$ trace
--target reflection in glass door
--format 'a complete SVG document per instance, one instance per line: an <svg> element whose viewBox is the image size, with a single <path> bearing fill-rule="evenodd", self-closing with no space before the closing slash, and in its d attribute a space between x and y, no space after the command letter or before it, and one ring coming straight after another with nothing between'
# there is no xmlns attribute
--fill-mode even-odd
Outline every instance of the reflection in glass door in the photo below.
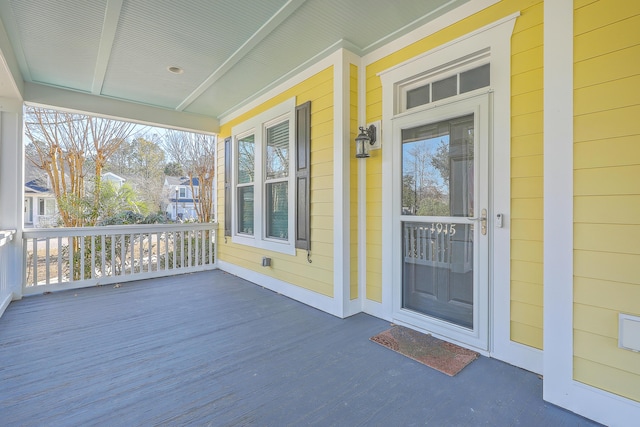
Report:
<svg viewBox="0 0 640 427"><path fill-rule="evenodd" d="M474 329L474 245L476 226L469 220L479 213L475 210L474 159L474 114L402 130L402 210L401 215L402 237L402 308L413 311L469 329Z"/></svg>

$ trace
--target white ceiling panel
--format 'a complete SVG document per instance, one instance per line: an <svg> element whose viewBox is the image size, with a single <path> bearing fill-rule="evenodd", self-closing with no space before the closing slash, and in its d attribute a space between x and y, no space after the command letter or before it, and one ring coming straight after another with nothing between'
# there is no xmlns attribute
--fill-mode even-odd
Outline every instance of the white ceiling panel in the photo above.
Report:
<svg viewBox="0 0 640 427"><path fill-rule="evenodd" d="M343 40L354 46L360 54L368 53L367 46L379 47L377 42L395 31L395 37L402 35L429 20L436 18L455 6L450 0L438 0L414 2L405 1L391 2L384 0L307 0L288 20L272 32L254 49L245 56L235 67L236 72L227 73L184 110L189 112L209 111L217 116L226 112L223 107L233 108L249 101L264 88L272 85L277 78L286 74L291 70L308 61L321 52ZM248 78L256 84L249 86L242 83Z"/></svg>
<svg viewBox="0 0 640 427"><path fill-rule="evenodd" d="M16 32L13 36L19 38L26 62L23 66L29 68L22 73L29 72L32 81L90 92L100 39L106 1L67 1L63 0L39 1L26 1L10 0Z"/></svg>
<svg viewBox="0 0 640 427"><path fill-rule="evenodd" d="M365 54L470 0L141 0L0 0L0 15L25 82L34 82L166 109L215 117L246 103L313 59L340 45L350 46L357 54ZM166 70L171 66L182 67L183 74L172 74Z"/></svg>
<svg viewBox="0 0 640 427"><path fill-rule="evenodd" d="M168 108L175 108L250 37L284 4L285 0L256 1L252 0L218 1L203 0L197 1L167 1L148 0L124 2L110 61L102 91L104 95L162 106ZM169 65L184 68L184 73L178 76L167 72Z"/></svg>

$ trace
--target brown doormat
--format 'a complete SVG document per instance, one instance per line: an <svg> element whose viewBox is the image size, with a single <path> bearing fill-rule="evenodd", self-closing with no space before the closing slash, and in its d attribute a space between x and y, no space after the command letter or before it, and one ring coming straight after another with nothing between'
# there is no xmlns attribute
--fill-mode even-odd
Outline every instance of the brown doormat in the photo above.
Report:
<svg viewBox="0 0 640 427"><path fill-rule="evenodd" d="M426 365L450 376L454 376L474 360L479 357L478 353L447 342L426 334L421 333L405 327L396 325L390 329L382 332L370 338L370 340L386 347L414 360Z"/></svg>

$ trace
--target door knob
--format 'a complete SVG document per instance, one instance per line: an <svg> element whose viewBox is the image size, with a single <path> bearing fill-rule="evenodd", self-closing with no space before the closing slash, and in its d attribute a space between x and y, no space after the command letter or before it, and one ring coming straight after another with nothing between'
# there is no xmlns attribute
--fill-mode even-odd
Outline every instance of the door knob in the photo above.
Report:
<svg viewBox="0 0 640 427"><path fill-rule="evenodd" d="M479 217L467 218L468 220L473 221L477 221L479 220L481 224L481 232L482 236L487 234L487 209L482 209L481 212L481 216Z"/></svg>

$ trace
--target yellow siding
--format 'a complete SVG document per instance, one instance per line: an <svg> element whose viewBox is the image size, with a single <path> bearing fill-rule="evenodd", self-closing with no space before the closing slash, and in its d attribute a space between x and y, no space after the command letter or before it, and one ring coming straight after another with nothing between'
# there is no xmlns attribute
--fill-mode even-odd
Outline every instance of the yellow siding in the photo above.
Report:
<svg viewBox="0 0 640 427"><path fill-rule="evenodd" d="M521 11L521 16L516 22L512 39L512 102L511 199L511 339L526 345L541 349L543 338L542 264L543 250L542 236L543 232L542 210L543 206L543 158L542 154L543 138L543 46L543 4L539 2Z"/></svg>
<svg viewBox="0 0 640 427"><path fill-rule="evenodd" d="M229 238L224 243L223 228L219 230L219 242L218 255L221 260L255 271L327 296L333 296L333 187L333 67L329 67L292 88L287 90L248 112L221 126L218 147L218 170L224 170L224 138L230 136L232 127L243 122L294 96L298 105L311 100L311 233L312 263L308 264L306 251L298 250L295 256L272 252L243 245L233 244ZM224 223L224 174L220 174L218 183L219 221ZM261 263L262 256L269 256L273 259L271 268L262 268Z"/></svg>
<svg viewBox="0 0 640 427"><path fill-rule="evenodd" d="M543 150L543 2L539 0L505 0L441 31L404 48L368 66L366 70L367 122L381 119L382 109L382 87L377 73L517 11L522 14L517 19L512 40L512 158L511 162L512 178L512 220L510 225L512 232L512 318L511 339L533 347L542 348L542 266ZM367 298L381 303L382 297L381 268L382 202L381 198L382 180L380 155L376 152L367 161Z"/></svg>
<svg viewBox="0 0 640 427"><path fill-rule="evenodd" d="M640 126L637 119L640 109L637 88L640 84L640 2L613 1L575 2L574 51L574 267L574 380L608 391L640 402L640 354L618 348L618 313L640 315L640 275L638 271L640 259Z"/></svg>

